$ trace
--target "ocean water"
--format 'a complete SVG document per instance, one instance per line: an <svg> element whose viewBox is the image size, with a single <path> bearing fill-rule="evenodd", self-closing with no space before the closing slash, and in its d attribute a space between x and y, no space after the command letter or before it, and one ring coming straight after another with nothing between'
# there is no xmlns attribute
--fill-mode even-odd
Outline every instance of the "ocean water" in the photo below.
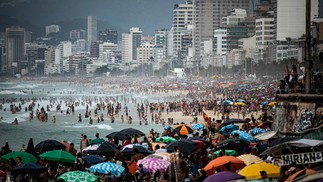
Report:
<svg viewBox="0 0 323 182"><path fill-rule="evenodd" d="M11 149L15 151L20 150L22 144L27 145L30 138L33 138L35 145L40 142L47 139L54 139L61 142L64 141L73 142L78 150L82 134L86 134L89 139L94 139L97 132L100 134L100 137L105 138L109 133L131 127L138 129L148 134L149 130L153 128L159 132L163 131L163 126L154 124L149 120L149 125L139 125L139 119L136 112L136 103L131 102L135 100L138 104L144 102L148 97L139 93L135 94L118 92L116 89L110 89L104 85L94 84L73 84L66 82L50 83L25 82L0 82L0 102L3 108L0 112L0 117L4 117L0 121L0 146L4 146L7 141ZM103 122L97 123L97 117L94 117L94 108L96 105L96 99L109 98L111 103L118 101L122 104L122 109L118 117L115 118L115 122L111 124L111 119L107 115L107 110L103 110L104 118ZM57 103L62 100L61 108L63 112L56 112L56 105L53 106L48 113L48 122L41 122L35 117L31 121L29 118L29 112L25 112L25 107L32 103L31 98L37 98L36 105L33 111L35 115L36 109L45 108L50 102L50 98L57 98ZM86 104L75 107L75 114L66 115L67 106L65 101L70 99L76 100L83 103L87 99L92 99L93 101L89 109L92 113L93 124L89 125L89 118L84 118ZM129 110L129 114L133 119L132 124L128 124L126 120L122 124L120 116L122 113L125 117L124 109L125 103L121 98L129 99L129 103L126 103ZM21 103L22 110L14 114L10 113L10 104L14 104L17 106ZM83 117L81 123L78 123L78 117L80 113ZM18 125L11 124L16 117L18 120ZM56 123L51 122L54 115L57 119ZM23 103L19 100L27 100ZM102 114L99 112L99 116Z"/></svg>

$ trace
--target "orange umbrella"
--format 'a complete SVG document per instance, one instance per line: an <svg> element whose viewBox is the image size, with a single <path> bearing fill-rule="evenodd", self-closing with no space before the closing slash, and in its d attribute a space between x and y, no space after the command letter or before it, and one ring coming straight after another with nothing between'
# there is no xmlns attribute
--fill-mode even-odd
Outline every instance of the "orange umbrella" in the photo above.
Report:
<svg viewBox="0 0 323 182"><path fill-rule="evenodd" d="M215 173L216 169L220 169L222 171L235 171L239 169L241 169L246 166L244 162L241 160L233 156L221 156L223 157L219 157L209 162L204 168L205 171L210 175L214 173Z"/></svg>
<svg viewBox="0 0 323 182"><path fill-rule="evenodd" d="M295 173L292 175L286 180L284 181L287 182L297 181L300 179L298 178L309 176L307 175L317 174L318 172L314 170L306 168L307 169L304 169Z"/></svg>
<svg viewBox="0 0 323 182"><path fill-rule="evenodd" d="M175 125L173 131L180 135L187 135L191 133L193 133L194 129L190 126L185 124L178 124L180 125Z"/></svg>

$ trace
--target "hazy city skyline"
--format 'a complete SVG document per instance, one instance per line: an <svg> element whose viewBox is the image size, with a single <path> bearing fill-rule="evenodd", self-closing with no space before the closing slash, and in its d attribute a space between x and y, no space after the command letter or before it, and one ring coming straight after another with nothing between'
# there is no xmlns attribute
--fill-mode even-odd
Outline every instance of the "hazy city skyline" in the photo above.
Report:
<svg viewBox="0 0 323 182"><path fill-rule="evenodd" d="M82 19L86 20L87 16L96 16L100 20L106 21L112 26L123 30L127 30L131 27L139 27L148 35L152 35L156 29L167 28L171 28L172 24L172 15L174 4L186 2L183 0L127 0L96 0L92 1L82 0L71 0L67 1L61 0L6 0L0 2L0 16L4 18L0 22L1 29L5 29L3 22L9 21L10 19L14 19L18 21L23 21L39 27L62 21L77 19Z"/></svg>

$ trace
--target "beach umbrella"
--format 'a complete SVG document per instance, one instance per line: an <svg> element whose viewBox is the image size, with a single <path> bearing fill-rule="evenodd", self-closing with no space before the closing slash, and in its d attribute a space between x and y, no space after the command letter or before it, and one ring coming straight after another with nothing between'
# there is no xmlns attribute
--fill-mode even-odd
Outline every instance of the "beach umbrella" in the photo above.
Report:
<svg viewBox="0 0 323 182"><path fill-rule="evenodd" d="M168 136L164 136L162 137L156 138L155 142L156 140L156 142L160 142L161 138L163 142L166 143L170 142L174 142L178 141L174 138Z"/></svg>
<svg viewBox="0 0 323 182"><path fill-rule="evenodd" d="M31 137L30 139L27 146L26 152L27 152L35 156L37 155L34 145L33 140Z"/></svg>
<svg viewBox="0 0 323 182"><path fill-rule="evenodd" d="M207 178L202 181L204 182L224 182L237 180L241 179L245 179L245 177L234 172L228 171L223 171L225 172L220 172L213 174L212 175L207 177Z"/></svg>
<svg viewBox="0 0 323 182"><path fill-rule="evenodd" d="M253 137L257 140L261 140L259 141L267 140L273 137L277 134L277 131L267 131L267 132L256 135Z"/></svg>
<svg viewBox="0 0 323 182"><path fill-rule="evenodd" d="M242 102L237 102L233 105L238 106L246 106L246 104Z"/></svg>
<svg viewBox="0 0 323 182"><path fill-rule="evenodd" d="M47 171L47 168L37 163L25 163L15 167L11 172L11 174L21 174L19 173L29 174L42 173Z"/></svg>
<svg viewBox="0 0 323 182"><path fill-rule="evenodd" d="M222 122L223 127L224 126L234 123L245 123L245 120L237 118L230 118L232 119L228 119Z"/></svg>
<svg viewBox="0 0 323 182"><path fill-rule="evenodd" d="M236 151L234 150L224 150L225 155L228 156L235 156L236 155ZM219 151L215 151L214 153L216 156L220 156L219 155L222 150L217 150Z"/></svg>
<svg viewBox="0 0 323 182"><path fill-rule="evenodd" d="M140 136L145 136L145 134L139 130L131 128L127 128L120 131L121 132L122 132L131 136L137 135Z"/></svg>
<svg viewBox="0 0 323 182"><path fill-rule="evenodd" d="M140 153L144 155L148 155L154 153L150 151L146 148L141 145L127 144L129 145L126 145L122 148L121 153L130 155L131 154Z"/></svg>
<svg viewBox="0 0 323 182"><path fill-rule="evenodd" d="M69 181L78 182L97 182L99 181L97 176L93 174L87 172L79 171L72 171L64 173L57 178L57 180L62 179L67 182Z"/></svg>
<svg viewBox="0 0 323 182"><path fill-rule="evenodd" d="M112 143L108 142L105 142L101 144L97 149L98 150L91 150L87 151L87 153L92 154L108 155L114 155L118 150L116 145Z"/></svg>
<svg viewBox="0 0 323 182"><path fill-rule="evenodd" d="M195 144L196 142L196 147L200 149L205 149L207 145L203 142L199 140L192 140Z"/></svg>
<svg viewBox="0 0 323 182"><path fill-rule="evenodd" d="M82 152L93 151L98 149L99 145L89 145L89 146L83 149Z"/></svg>
<svg viewBox="0 0 323 182"><path fill-rule="evenodd" d="M285 182L292 182L297 181L301 179L306 177L307 176L315 174L317 174L319 173L315 170L307 168L304 169L299 171L288 177L286 181L285 179Z"/></svg>
<svg viewBox="0 0 323 182"><path fill-rule="evenodd" d="M85 160L87 165L97 164L103 162L104 162L104 158L97 155L88 155L84 157L84 161Z"/></svg>
<svg viewBox="0 0 323 182"><path fill-rule="evenodd" d="M165 152L160 152L156 153L149 155L143 159L155 158L159 158L164 160L171 161L172 157L172 154Z"/></svg>
<svg viewBox="0 0 323 182"><path fill-rule="evenodd" d="M197 124L193 124L191 125L194 130L202 130L204 126L202 124L198 123Z"/></svg>
<svg viewBox="0 0 323 182"><path fill-rule="evenodd" d="M61 150L53 150L44 153L40 155L40 159L43 160L55 162L70 163L74 163L76 158L71 153Z"/></svg>
<svg viewBox="0 0 323 182"><path fill-rule="evenodd" d="M239 151L243 151L244 149L250 145L250 143L242 139L238 138L234 138L232 139L227 139L218 143L215 147L215 149L219 150L220 149L227 149Z"/></svg>
<svg viewBox="0 0 323 182"><path fill-rule="evenodd" d="M156 153L160 153L163 152L161 153L167 152L167 149L163 148L159 148L161 149L158 149L154 152Z"/></svg>
<svg viewBox="0 0 323 182"><path fill-rule="evenodd" d="M238 158L243 161L246 165L248 165L259 162L262 162L262 160L257 156L250 154L243 154L245 155L241 155L236 158Z"/></svg>
<svg viewBox="0 0 323 182"><path fill-rule="evenodd" d="M276 165L264 162L257 162L259 163L252 164L245 167L237 173L244 176L249 180L258 179L262 178L261 177L260 171L265 171L267 175L268 178L277 177L279 177L280 173L280 167L276 166Z"/></svg>
<svg viewBox="0 0 323 182"><path fill-rule="evenodd" d="M140 164L142 164L144 169L148 172L154 172L158 171L162 172L166 172L167 169L170 164L170 162L159 158L150 158L146 159L138 160L137 164L137 168Z"/></svg>
<svg viewBox="0 0 323 182"><path fill-rule="evenodd" d="M117 131L119 132L113 132L107 135L106 138L115 138L115 137L119 139L119 140L123 140L127 138L127 137L131 137L129 135L123 132Z"/></svg>
<svg viewBox="0 0 323 182"><path fill-rule="evenodd" d="M239 130L239 126L233 124L229 124L229 125L224 126L218 131L222 131L223 134L228 135L232 132L236 130Z"/></svg>
<svg viewBox="0 0 323 182"><path fill-rule="evenodd" d="M1 155L1 159L5 162L6 162L11 158L15 159L14 160L18 157L20 157L21 158L23 163L36 163L37 161L36 157L33 155L29 153L25 152L13 152L6 154L2 156Z"/></svg>
<svg viewBox="0 0 323 182"><path fill-rule="evenodd" d="M221 169L221 171L235 171L239 169L241 169L246 166L245 165L243 161L233 156L221 156L223 157L219 157L209 162L204 168L204 169L209 175L214 173L216 170L217 169Z"/></svg>
<svg viewBox="0 0 323 182"><path fill-rule="evenodd" d="M261 128L256 127L252 129L247 132L251 135L256 135L261 134L266 132L266 130Z"/></svg>
<svg viewBox="0 0 323 182"><path fill-rule="evenodd" d="M239 134L239 138L249 142L253 142L254 140L254 139L251 135L244 131L236 130L231 133L231 134L235 135L233 134Z"/></svg>
<svg viewBox="0 0 323 182"><path fill-rule="evenodd" d="M240 102L245 102L245 100L243 99L238 99L235 101Z"/></svg>
<svg viewBox="0 0 323 182"><path fill-rule="evenodd" d="M234 103L230 100L225 100L221 103L224 105L230 105Z"/></svg>
<svg viewBox="0 0 323 182"><path fill-rule="evenodd" d="M297 140L297 138L289 137L281 137L283 138L278 138L274 140L269 143L268 147L272 147L277 145L280 144L291 141Z"/></svg>
<svg viewBox="0 0 323 182"><path fill-rule="evenodd" d="M65 145L60 142L59 142L55 140L45 140L41 142L36 145L35 148L36 152L40 152L40 153L53 150L59 150L61 149L65 150Z"/></svg>
<svg viewBox="0 0 323 182"><path fill-rule="evenodd" d="M276 102L271 102L267 105L271 107L272 107L276 105L278 103Z"/></svg>
<svg viewBox="0 0 323 182"><path fill-rule="evenodd" d="M124 173L125 168L117 164L110 162L103 162L90 167L90 172L94 173L107 174L109 173L114 176L119 176Z"/></svg>
<svg viewBox="0 0 323 182"><path fill-rule="evenodd" d="M173 131L180 135L187 135L191 133L193 133L194 129L190 126L185 124L178 124L180 125L175 125Z"/></svg>
<svg viewBox="0 0 323 182"><path fill-rule="evenodd" d="M5 172L1 170L0 171L0 181L6 181L6 172Z"/></svg>
<svg viewBox="0 0 323 182"><path fill-rule="evenodd" d="M168 152L175 152L175 148L178 147L179 151L183 152L181 153L185 153L187 154L192 152L196 150L197 147L195 146L198 145L194 142L189 140L184 139L182 140L181 140L167 144L165 148L166 148Z"/></svg>
<svg viewBox="0 0 323 182"><path fill-rule="evenodd" d="M101 144L106 141L102 138L95 138L97 139L90 140L89 143L90 145L97 144Z"/></svg>
<svg viewBox="0 0 323 182"><path fill-rule="evenodd" d="M300 182L323 182L323 173L321 172L322 173L312 174L300 180Z"/></svg>

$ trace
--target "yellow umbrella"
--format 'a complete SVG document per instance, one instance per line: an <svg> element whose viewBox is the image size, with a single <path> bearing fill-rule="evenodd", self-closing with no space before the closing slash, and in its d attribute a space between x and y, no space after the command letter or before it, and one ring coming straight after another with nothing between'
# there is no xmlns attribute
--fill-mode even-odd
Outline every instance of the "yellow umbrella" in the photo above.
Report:
<svg viewBox="0 0 323 182"><path fill-rule="evenodd" d="M259 163L252 164L245 167L240 171L239 172L238 174L245 176L247 180L261 179L261 175L260 173L261 171L265 171L267 175L268 178L275 177L279 177L280 173L280 167L277 166L269 163L263 162L257 162Z"/></svg>
<svg viewBox="0 0 323 182"><path fill-rule="evenodd" d="M270 107L272 107L278 103L276 102L271 102L267 105Z"/></svg>
<svg viewBox="0 0 323 182"><path fill-rule="evenodd" d="M237 102L233 105L240 106L245 106L246 104L242 102Z"/></svg>
<svg viewBox="0 0 323 182"><path fill-rule="evenodd" d="M254 164L252 163L262 162L262 160L257 156L250 154L243 154L245 155L241 155L237 157L237 158L241 160L247 165Z"/></svg>

